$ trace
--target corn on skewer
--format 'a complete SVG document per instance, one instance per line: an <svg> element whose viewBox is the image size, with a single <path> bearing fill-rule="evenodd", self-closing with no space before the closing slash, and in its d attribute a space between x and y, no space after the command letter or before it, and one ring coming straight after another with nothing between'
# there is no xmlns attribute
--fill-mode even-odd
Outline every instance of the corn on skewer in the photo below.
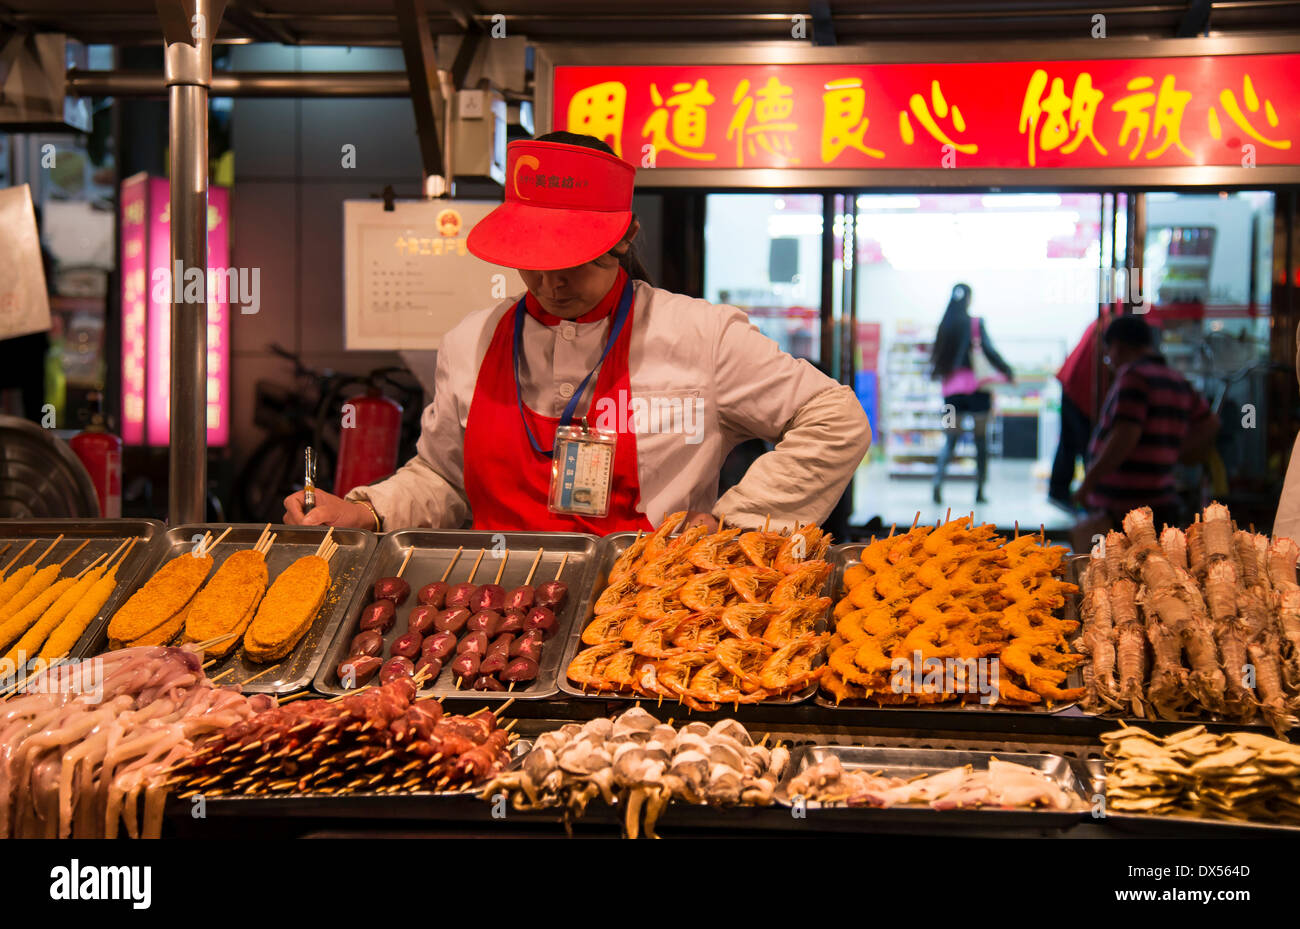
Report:
<svg viewBox="0 0 1300 929"><path fill-rule="evenodd" d="M97 566L107 557L101 554L80 573L72 579L72 584L67 586L62 593L23 634L16 644L0 660L0 664L6 661L13 661L16 665L20 660L25 664L26 660L36 654L37 650L105 572L105 568Z"/></svg>

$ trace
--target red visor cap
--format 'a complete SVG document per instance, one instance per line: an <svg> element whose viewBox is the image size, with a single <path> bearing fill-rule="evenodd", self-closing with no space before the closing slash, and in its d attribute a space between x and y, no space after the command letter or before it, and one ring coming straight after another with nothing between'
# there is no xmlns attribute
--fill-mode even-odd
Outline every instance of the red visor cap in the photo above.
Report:
<svg viewBox="0 0 1300 929"><path fill-rule="evenodd" d="M492 264L524 270L559 270L575 267L603 255L621 240L631 221L635 168L614 155L570 144L524 140L511 143L508 148L505 202L477 223L467 237L467 248L476 256Z"/></svg>

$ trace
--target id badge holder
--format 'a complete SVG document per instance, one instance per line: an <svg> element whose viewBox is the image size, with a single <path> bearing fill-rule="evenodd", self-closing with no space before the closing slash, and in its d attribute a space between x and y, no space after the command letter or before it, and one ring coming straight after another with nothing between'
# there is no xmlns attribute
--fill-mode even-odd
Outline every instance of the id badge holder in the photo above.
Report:
<svg viewBox="0 0 1300 929"><path fill-rule="evenodd" d="M617 437L615 433L576 426L563 426L556 429L548 506L549 512L597 517L608 516L614 459Z"/></svg>

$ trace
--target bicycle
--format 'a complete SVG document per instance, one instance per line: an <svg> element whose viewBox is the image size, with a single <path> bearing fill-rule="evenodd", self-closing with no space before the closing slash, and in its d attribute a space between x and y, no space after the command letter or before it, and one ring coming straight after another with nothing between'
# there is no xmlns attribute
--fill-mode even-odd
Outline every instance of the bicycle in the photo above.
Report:
<svg viewBox="0 0 1300 929"><path fill-rule="evenodd" d="M270 433L255 449L236 477L234 509L236 519L255 522L277 522L283 517L283 498L303 487L304 454L307 447L315 449L317 461L316 486L332 489L340 439L341 404L350 388L379 387L399 402L403 409L398 458L400 462L414 455L424 403L423 388L404 367L381 367L364 376L336 372L331 369L317 370L304 366L300 356L274 343L268 350L294 364L295 388L287 388L278 382L262 380L256 384L254 424Z"/></svg>

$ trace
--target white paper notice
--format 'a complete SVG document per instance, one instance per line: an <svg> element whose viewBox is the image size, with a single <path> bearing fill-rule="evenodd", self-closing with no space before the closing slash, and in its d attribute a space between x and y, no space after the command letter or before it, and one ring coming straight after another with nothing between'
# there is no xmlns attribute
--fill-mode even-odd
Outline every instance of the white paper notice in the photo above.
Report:
<svg viewBox="0 0 1300 929"><path fill-rule="evenodd" d="M350 350L437 350L443 335L468 314L523 292L524 286L516 271L485 263L468 252L465 239L473 225L499 204L493 201L435 200L427 201L397 201L394 211L386 212L379 201L345 201L345 347Z"/></svg>
<svg viewBox="0 0 1300 929"><path fill-rule="evenodd" d="M0 190L0 340L49 330L51 324L49 306L36 221L29 187L25 184Z"/></svg>

